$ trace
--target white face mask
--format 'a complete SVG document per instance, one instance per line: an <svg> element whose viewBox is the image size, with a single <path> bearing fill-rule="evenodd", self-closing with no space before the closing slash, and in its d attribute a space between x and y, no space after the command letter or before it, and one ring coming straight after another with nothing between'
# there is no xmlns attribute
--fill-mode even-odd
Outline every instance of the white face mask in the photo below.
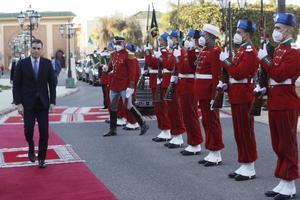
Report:
<svg viewBox="0 0 300 200"><path fill-rule="evenodd" d="M168 45L171 49L172 48L174 43L173 40L172 40L169 38L167 39Z"/></svg>
<svg viewBox="0 0 300 200"><path fill-rule="evenodd" d="M198 41L199 42L199 46L205 46L206 42L206 41L205 37L201 36Z"/></svg>
<svg viewBox="0 0 300 200"><path fill-rule="evenodd" d="M123 50L123 46L119 45L115 45L116 52L117 50L118 52L122 50Z"/></svg>
<svg viewBox="0 0 300 200"><path fill-rule="evenodd" d="M195 46L195 41L192 37L190 40L186 40L184 43L184 47L187 49L193 49Z"/></svg>
<svg viewBox="0 0 300 200"><path fill-rule="evenodd" d="M237 44L241 44L242 42L242 36L240 34L236 33L235 34L233 40L234 43Z"/></svg>
<svg viewBox="0 0 300 200"><path fill-rule="evenodd" d="M283 38L283 34L277 30L275 29L272 34L272 35L274 42L279 43L281 42Z"/></svg>
<svg viewBox="0 0 300 200"><path fill-rule="evenodd" d="M189 48L191 49L195 47L195 40L192 38L189 42Z"/></svg>

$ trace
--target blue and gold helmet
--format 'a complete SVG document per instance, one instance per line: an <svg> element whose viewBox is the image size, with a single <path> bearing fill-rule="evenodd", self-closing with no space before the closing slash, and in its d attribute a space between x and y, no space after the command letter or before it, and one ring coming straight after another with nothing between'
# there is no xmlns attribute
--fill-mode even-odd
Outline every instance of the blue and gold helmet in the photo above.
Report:
<svg viewBox="0 0 300 200"><path fill-rule="evenodd" d="M255 32L256 28L256 24L249 20L243 19L242 19L238 21L237 28L239 28L245 30L247 32Z"/></svg>
<svg viewBox="0 0 300 200"><path fill-rule="evenodd" d="M296 23L297 24L295 15L291 13L278 13L276 14L275 15L274 22L277 23L288 25L294 27L296 27Z"/></svg>

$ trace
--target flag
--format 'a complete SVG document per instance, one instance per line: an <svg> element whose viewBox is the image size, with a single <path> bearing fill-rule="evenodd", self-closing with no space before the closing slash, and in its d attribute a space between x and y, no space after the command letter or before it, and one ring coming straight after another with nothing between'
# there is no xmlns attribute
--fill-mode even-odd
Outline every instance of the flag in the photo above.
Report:
<svg viewBox="0 0 300 200"><path fill-rule="evenodd" d="M158 25L157 23L155 11L154 7L153 6L152 19L151 18L150 32L152 37L156 37L159 33Z"/></svg>

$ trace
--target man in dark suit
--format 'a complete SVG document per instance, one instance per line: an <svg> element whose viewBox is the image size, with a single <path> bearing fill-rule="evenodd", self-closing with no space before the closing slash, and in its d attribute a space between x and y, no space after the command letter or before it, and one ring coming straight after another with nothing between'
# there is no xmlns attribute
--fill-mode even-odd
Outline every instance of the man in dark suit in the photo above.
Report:
<svg viewBox="0 0 300 200"><path fill-rule="evenodd" d="M49 127L48 115L52 110L55 104L56 96L54 71L50 60L42 57L43 49L43 44L41 40L37 39L32 41L31 56L19 61L16 69L13 82L14 94L14 98L18 112L24 117L24 131L26 140L29 145L28 157L31 162L35 162L34 144L33 137L35 122L37 119L39 131L39 140L38 159L40 168L45 168L45 161L48 144L48 125ZM48 95L50 90L50 96Z"/></svg>

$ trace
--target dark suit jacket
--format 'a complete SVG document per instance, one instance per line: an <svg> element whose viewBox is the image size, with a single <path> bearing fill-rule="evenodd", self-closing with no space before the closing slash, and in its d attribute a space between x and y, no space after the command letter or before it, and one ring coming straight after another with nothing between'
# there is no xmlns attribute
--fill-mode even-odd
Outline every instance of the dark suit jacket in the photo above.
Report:
<svg viewBox="0 0 300 200"><path fill-rule="evenodd" d="M10 80L13 81L14 74L17 64L18 61L15 59L12 61L12 65L10 75Z"/></svg>
<svg viewBox="0 0 300 200"><path fill-rule="evenodd" d="M54 71L50 60L42 57L40 58L39 67L38 77L36 80L34 73L30 56L18 62L15 72L14 77L13 83L14 93L14 98L16 105L21 103L24 107L24 109L34 109L36 98L39 97L45 109L49 109L49 104L55 104L56 98L56 89ZM50 92L50 98L49 95L49 90Z"/></svg>

